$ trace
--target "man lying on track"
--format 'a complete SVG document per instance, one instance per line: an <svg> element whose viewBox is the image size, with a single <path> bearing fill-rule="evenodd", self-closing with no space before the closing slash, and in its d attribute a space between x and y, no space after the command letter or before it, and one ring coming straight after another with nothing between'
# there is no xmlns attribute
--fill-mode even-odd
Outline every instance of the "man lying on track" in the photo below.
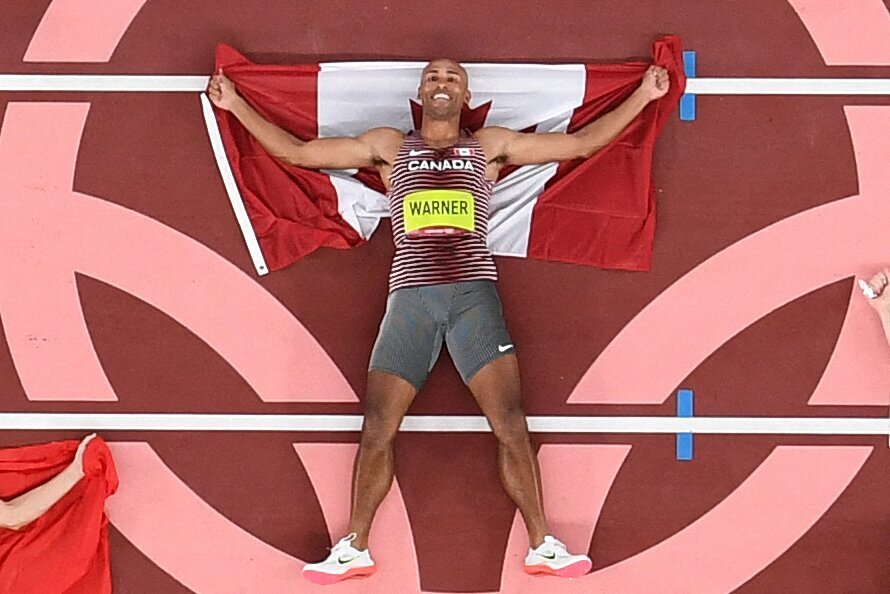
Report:
<svg viewBox="0 0 890 594"><path fill-rule="evenodd" d="M364 403L365 412L360 445L354 467L349 535L336 543L326 561L304 566L304 576L319 584L372 574L376 569L366 546L372 520L393 481L393 444L402 419L437 358L443 341L467 386L487 418L499 444L498 459L503 487L519 508L528 531L530 548L524 564L526 573L576 577L588 572L592 565L588 556L570 554L563 543L550 535L543 507L539 470L521 403L520 376L514 345L505 324L496 287L497 269L486 244L490 196L500 168L586 158L611 143L650 102L669 92L668 72L661 67L650 66L637 90L618 107L574 133L520 133L500 127L485 127L472 134L460 128L461 109L471 98L466 70L454 60L436 59L423 68L418 94L423 110L421 129L407 133L391 128L372 128L357 137L317 139L305 142L263 118L239 96L233 83L221 72L212 77L207 93L216 107L230 111L271 155L290 165L318 169L376 168L387 190L395 245L386 312L371 357ZM361 101L361 89L356 89L356 101Z"/></svg>

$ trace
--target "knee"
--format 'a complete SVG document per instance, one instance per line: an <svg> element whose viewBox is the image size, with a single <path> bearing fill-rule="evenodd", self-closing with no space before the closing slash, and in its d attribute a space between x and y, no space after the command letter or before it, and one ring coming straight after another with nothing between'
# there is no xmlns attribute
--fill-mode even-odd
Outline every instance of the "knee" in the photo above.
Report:
<svg viewBox="0 0 890 594"><path fill-rule="evenodd" d="M505 409L490 417L489 422L496 437L501 444L508 446L523 444L529 440L527 421L524 413L519 406L516 406Z"/></svg>
<svg viewBox="0 0 890 594"><path fill-rule="evenodd" d="M394 441L398 431L399 422L384 415L373 411L368 411L365 415L361 435L361 444L363 448L376 450L389 448Z"/></svg>

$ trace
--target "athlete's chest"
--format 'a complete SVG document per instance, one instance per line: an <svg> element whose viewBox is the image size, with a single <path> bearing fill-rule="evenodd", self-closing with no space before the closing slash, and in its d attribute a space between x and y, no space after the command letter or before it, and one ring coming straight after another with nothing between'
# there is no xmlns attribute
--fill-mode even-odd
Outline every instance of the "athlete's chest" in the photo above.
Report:
<svg viewBox="0 0 890 594"><path fill-rule="evenodd" d="M474 185L485 178L485 160L478 146L459 145L443 149L434 149L419 143L407 143L401 151L393 169L392 180L393 191L397 191L402 186L424 185L436 187L442 187L455 184L460 185Z"/></svg>
<svg viewBox="0 0 890 594"><path fill-rule="evenodd" d="M390 202L396 224L410 237L441 236L458 236L477 231L478 217L487 215L490 186L485 177L485 160L478 146L460 144L443 149L431 148L420 142L412 142L403 147L396 162L391 180Z"/></svg>

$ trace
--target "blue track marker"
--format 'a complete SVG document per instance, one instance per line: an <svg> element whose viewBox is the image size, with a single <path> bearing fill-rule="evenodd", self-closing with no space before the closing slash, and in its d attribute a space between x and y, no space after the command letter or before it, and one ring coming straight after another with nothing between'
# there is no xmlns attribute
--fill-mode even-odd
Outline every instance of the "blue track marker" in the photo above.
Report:
<svg viewBox="0 0 890 594"><path fill-rule="evenodd" d="M696 95L690 93L685 93L680 100L679 109L680 121L694 121L696 118ZM696 51L683 51L684 72L687 78L695 78L697 69L696 60Z"/></svg>
<svg viewBox="0 0 890 594"><path fill-rule="evenodd" d="M689 433L678 433L676 436L676 454L677 460L687 461L693 459L693 435L690 431ZM694 395L692 390L680 389L677 394L677 416L683 418L690 418L694 416L694 408L693 403Z"/></svg>

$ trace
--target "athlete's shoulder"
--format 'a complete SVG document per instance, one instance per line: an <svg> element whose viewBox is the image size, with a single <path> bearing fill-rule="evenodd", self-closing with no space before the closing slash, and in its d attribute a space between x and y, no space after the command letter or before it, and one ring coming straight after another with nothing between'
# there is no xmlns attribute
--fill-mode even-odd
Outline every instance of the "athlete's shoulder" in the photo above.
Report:
<svg viewBox="0 0 890 594"><path fill-rule="evenodd" d="M387 163L392 163L400 148L405 139L405 133L397 129L389 127L380 127L370 129L359 136L361 140L371 147L375 157Z"/></svg>
<svg viewBox="0 0 890 594"><path fill-rule="evenodd" d="M475 132L475 136L480 140L485 139L487 140L492 139L508 138L516 133L511 129L499 126L485 126Z"/></svg>
<svg viewBox="0 0 890 594"><path fill-rule="evenodd" d="M401 143L404 139L406 135L403 131L390 127L375 127L377 128L372 128L361 134L361 137L369 140L387 142L396 142Z"/></svg>
<svg viewBox="0 0 890 594"><path fill-rule="evenodd" d="M481 145L489 161L501 159L505 151L507 146L517 133L510 129L498 126L488 126L480 129L474 134Z"/></svg>

